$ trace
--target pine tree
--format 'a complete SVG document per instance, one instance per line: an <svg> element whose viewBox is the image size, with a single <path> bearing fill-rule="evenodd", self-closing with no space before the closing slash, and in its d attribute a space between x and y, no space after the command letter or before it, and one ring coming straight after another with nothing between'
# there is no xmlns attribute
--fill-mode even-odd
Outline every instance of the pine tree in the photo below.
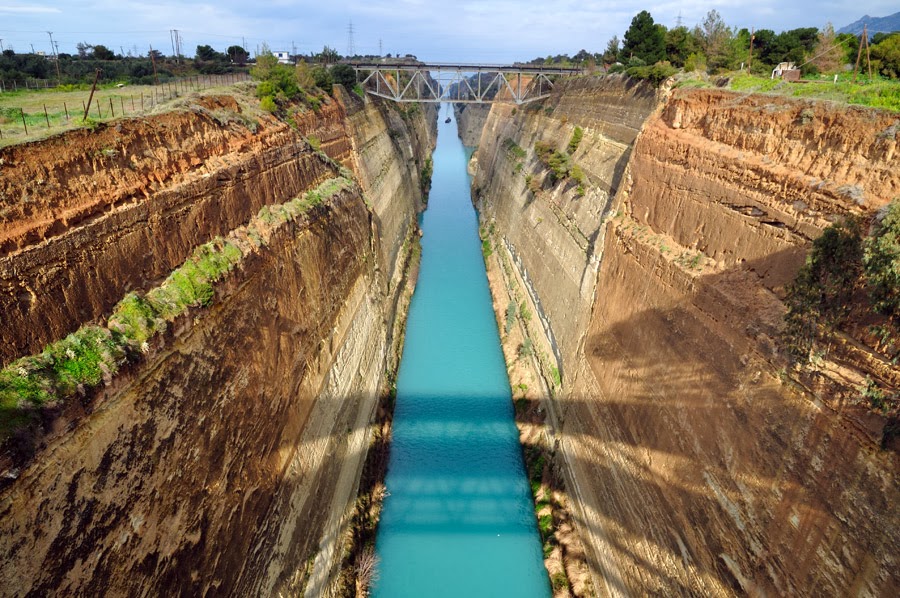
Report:
<svg viewBox="0 0 900 598"><path fill-rule="evenodd" d="M632 20L631 24L624 37L624 43L622 52L625 62L632 57L639 58L647 64L653 64L665 58L665 37L663 29L657 26L649 12L645 10L637 14Z"/></svg>

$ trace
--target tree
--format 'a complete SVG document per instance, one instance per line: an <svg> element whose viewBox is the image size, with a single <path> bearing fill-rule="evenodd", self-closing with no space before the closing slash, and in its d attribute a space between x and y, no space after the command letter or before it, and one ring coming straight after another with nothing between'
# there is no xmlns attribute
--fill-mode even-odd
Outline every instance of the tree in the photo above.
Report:
<svg viewBox="0 0 900 598"><path fill-rule="evenodd" d="M79 58L84 59L88 57L88 52L94 47L86 42L80 42L76 44L76 47Z"/></svg>
<svg viewBox="0 0 900 598"><path fill-rule="evenodd" d="M674 66L679 67L683 67L688 57L698 49L698 44L692 33L685 26L679 26L667 31L665 36L666 56L670 63Z"/></svg>
<svg viewBox="0 0 900 598"><path fill-rule="evenodd" d="M779 33L771 44L770 59L773 65L782 62L793 62L797 64L803 63L806 55L811 53L818 39L818 28L799 28Z"/></svg>
<svg viewBox="0 0 900 598"><path fill-rule="evenodd" d="M295 69L295 78L300 88L307 90L311 88L315 85L315 81L312 76L310 66L303 60L297 62Z"/></svg>
<svg viewBox="0 0 900 598"><path fill-rule="evenodd" d="M326 45L323 49L317 56L318 61L326 65L336 63L340 58L339 53L334 49Z"/></svg>
<svg viewBox="0 0 900 598"><path fill-rule="evenodd" d="M333 80L331 74L328 69L322 66L315 66L311 71L311 75L317 87L327 92L331 92L333 84Z"/></svg>
<svg viewBox="0 0 900 598"><path fill-rule="evenodd" d="M272 71L278 63L278 59L272 53L267 43L263 43L256 58L256 65L250 69L250 73L253 78L260 80L267 80L270 76Z"/></svg>
<svg viewBox="0 0 900 598"><path fill-rule="evenodd" d="M572 58L573 62L579 63L583 63L588 60L592 59L593 55L585 50L586 49L582 49Z"/></svg>
<svg viewBox="0 0 900 598"><path fill-rule="evenodd" d="M614 35L608 42L605 50L601 57L603 64L610 65L616 62L621 51L620 44L618 37Z"/></svg>
<svg viewBox="0 0 900 598"><path fill-rule="evenodd" d="M884 75L892 78L896 78L900 77L900 33L895 33L885 38L879 43L871 47L871 53L873 60L873 66L877 65L878 70Z"/></svg>
<svg viewBox="0 0 900 598"><path fill-rule="evenodd" d="M221 56L218 52L208 45L198 45L196 49L196 59L202 61L213 61L218 60Z"/></svg>
<svg viewBox="0 0 900 598"><path fill-rule="evenodd" d="M664 33L654 22L652 17L648 11L644 10L639 13L632 19L631 24L624 37L624 43L622 51L622 57L627 60L633 56L639 58L648 64L652 64L665 58L665 44Z"/></svg>
<svg viewBox="0 0 900 598"><path fill-rule="evenodd" d="M844 64L851 63L855 61L858 52L860 41L860 37L850 33L841 33L836 36L836 40L844 49L845 54L843 60Z"/></svg>
<svg viewBox="0 0 900 598"><path fill-rule="evenodd" d="M831 23L827 23L825 27L819 32L817 43L813 50L814 56L812 63L817 67L820 72L825 73L837 72L844 64L844 49L838 44L835 32Z"/></svg>
<svg viewBox="0 0 900 598"><path fill-rule="evenodd" d="M731 30L725 23L716 10L710 10L707 14L699 28L695 30L695 34L700 41L703 52L707 58L708 67L712 73L726 67L729 62L729 43L733 36Z"/></svg>
<svg viewBox="0 0 900 598"><path fill-rule="evenodd" d="M93 46L92 57L98 60L113 60L116 58L115 53L103 45L97 45Z"/></svg>
<svg viewBox="0 0 900 598"><path fill-rule="evenodd" d="M331 73L334 83L342 84L346 88L351 91L357 82L356 72L350 65L344 64L338 64L331 68Z"/></svg>
<svg viewBox="0 0 900 598"><path fill-rule="evenodd" d="M248 53L242 46L236 45L232 45L227 48L226 53L228 57L232 62L242 66L246 63L248 57Z"/></svg>
<svg viewBox="0 0 900 598"><path fill-rule="evenodd" d="M875 234L866 240L864 258L865 273L875 308L890 317L900 315L900 199L894 199L884 211L884 218L877 225Z"/></svg>

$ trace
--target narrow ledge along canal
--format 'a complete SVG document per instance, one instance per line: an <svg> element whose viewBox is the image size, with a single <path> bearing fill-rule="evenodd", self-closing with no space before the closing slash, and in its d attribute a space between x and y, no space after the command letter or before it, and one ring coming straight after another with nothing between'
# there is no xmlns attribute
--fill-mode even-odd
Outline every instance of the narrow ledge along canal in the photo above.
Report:
<svg viewBox="0 0 900 598"><path fill-rule="evenodd" d="M398 375L391 453L386 480L387 493L375 547L380 560L379 575L372 592L377 598L486 596L550 597L550 591L514 417L511 395L477 231L478 221L471 203L467 161L470 154L458 138L455 127L443 122L451 107L442 104L429 205L422 217L422 258L418 282L409 311L404 348Z"/></svg>

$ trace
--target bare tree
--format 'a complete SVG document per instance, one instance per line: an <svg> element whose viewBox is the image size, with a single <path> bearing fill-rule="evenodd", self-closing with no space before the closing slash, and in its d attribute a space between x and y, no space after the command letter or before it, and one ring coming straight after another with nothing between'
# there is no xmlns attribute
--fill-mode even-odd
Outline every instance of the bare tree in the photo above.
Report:
<svg viewBox="0 0 900 598"><path fill-rule="evenodd" d="M372 546L366 546L358 556L356 564L356 595L360 597L364 597L368 596L372 584L376 583L379 578L379 573L378 569L379 563L379 559Z"/></svg>
<svg viewBox="0 0 900 598"><path fill-rule="evenodd" d="M838 43L832 24L828 23L823 29L819 31L817 43L813 51L814 56L812 63L818 68L820 72L827 73L837 72L843 66L845 54L844 50Z"/></svg>

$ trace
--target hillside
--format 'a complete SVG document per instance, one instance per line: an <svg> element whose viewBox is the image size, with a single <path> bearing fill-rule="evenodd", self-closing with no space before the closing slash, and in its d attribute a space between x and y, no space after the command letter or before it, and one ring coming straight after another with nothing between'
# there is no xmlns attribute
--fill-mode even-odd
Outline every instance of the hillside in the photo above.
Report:
<svg viewBox="0 0 900 598"><path fill-rule="evenodd" d="M888 33L896 31L900 31L900 11L891 15L883 17L872 17L865 15L858 20L838 30L837 33L849 33L858 34L862 32L864 26L867 26L867 30L870 36L880 32Z"/></svg>

